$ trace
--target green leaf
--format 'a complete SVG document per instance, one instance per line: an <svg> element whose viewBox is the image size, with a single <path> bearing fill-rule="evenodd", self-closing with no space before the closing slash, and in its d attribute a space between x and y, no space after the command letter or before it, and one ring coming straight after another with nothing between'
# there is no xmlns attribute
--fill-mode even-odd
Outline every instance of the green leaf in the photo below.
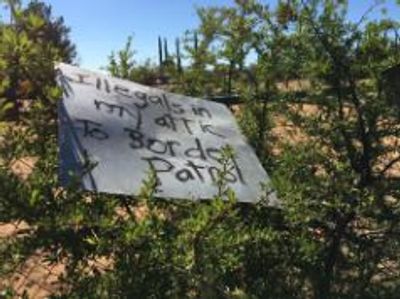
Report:
<svg viewBox="0 0 400 299"><path fill-rule="evenodd" d="M30 13L28 16L28 25L32 27L32 29L37 30L44 26L45 22L44 19L37 15L33 13Z"/></svg>
<svg viewBox="0 0 400 299"><path fill-rule="evenodd" d="M31 194L29 201L29 203L31 207L35 206L35 205L40 199L40 190L38 189L34 189Z"/></svg>
<svg viewBox="0 0 400 299"><path fill-rule="evenodd" d="M5 103L1 105L0 111L1 115L2 115L8 112L14 108L15 107L15 103L13 102L8 102L6 101Z"/></svg>

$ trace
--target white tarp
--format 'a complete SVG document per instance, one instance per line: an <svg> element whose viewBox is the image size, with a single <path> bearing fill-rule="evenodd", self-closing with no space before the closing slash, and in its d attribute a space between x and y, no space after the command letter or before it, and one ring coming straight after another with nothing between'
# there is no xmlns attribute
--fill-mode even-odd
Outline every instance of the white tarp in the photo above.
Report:
<svg viewBox="0 0 400 299"><path fill-rule="evenodd" d="M231 112L224 105L209 101L170 93L123 80L84 70L70 65L61 64L57 66L59 73L59 81L65 93L59 107L59 116L60 172L62 185L68 184L72 175L81 176L81 182L84 189L93 191L117 194L137 195L152 166L155 170L160 183L157 193L157 197L172 198L209 199L218 193L215 183L217 172L221 167L217 160L223 147L230 144L236 156L226 177L230 187L235 191L240 202L255 202L267 193L260 185L269 181L268 177L250 146L246 142L239 129ZM85 165L88 159L94 165L90 170ZM270 195L271 204L275 204L276 198Z"/></svg>

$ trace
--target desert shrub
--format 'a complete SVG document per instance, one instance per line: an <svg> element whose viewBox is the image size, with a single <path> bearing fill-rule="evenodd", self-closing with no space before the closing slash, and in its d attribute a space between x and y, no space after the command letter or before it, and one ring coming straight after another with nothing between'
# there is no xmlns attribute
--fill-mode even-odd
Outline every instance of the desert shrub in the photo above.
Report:
<svg viewBox="0 0 400 299"><path fill-rule="evenodd" d="M397 34L398 22L388 19L354 22L347 17L347 1L281 1L275 10L255 1L236 1L234 7L206 8L199 11L201 22L196 41L184 49L192 62L180 72L169 72L171 78L182 85L176 89L191 95L203 95L207 87L217 94L223 83L209 82L210 66L217 70L221 65L219 59L230 60L232 87L245 101L238 113L241 126L272 179L272 185L283 205L278 209L269 208L264 200L252 205L237 203L233 193L223 179L232 154L227 148L221 158L220 191L212 200L202 202L163 200L154 197L156 177L150 172L139 197L126 197L82 192L77 189L79 178L67 188L57 188L57 125L54 117L55 101L61 95L51 81L46 81L34 104L15 126L7 125L1 130L0 155L0 222L25 221L29 228L18 238L0 239L0 275L5 276L37 249L44 251L49 263L64 262L67 270L61 278L64 288L58 297L67 298L397 298L399 290L399 161L398 150L399 130L398 107L390 102L382 90L381 75L385 70L398 64ZM129 40L124 50L110 58L109 71L114 75L133 80L152 72L152 67L141 69L134 64L131 45ZM35 47L38 42L30 40L26 33L4 26L2 38L7 37L10 43L0 44L0 51L5 51L13 43L19 46L21 57L42 59ZM33 171L26 179L21 179L9 168L14 160L28 156L38 158ZM309 86L300 92L281 82L301 77ZM250 68L243 62L251 52L258 55ZM1 56L0 65L12 65L11 56ZM106 260L105 270L92 265L98 259ZM11 80L2 80L2 85L9 86ZM277 122L277 118L284 120L286 125ZM222 51L213 51L214 44Z"/></svg>

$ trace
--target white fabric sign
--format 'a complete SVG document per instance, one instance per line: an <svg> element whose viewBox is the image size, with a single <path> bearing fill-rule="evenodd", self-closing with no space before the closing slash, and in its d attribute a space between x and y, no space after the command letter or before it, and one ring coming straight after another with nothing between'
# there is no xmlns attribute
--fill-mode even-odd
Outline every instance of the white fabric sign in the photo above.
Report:
<svg viewBox="0 0 400 299"><path fill-rule="evenodd" d="M208 199L217 194L216 180L221 148L228 145L233 148L235 156L230 169L225 178L241 202L255 202L266 195L261 187L261 183L268 183L269 179L253 151L242 136L233 116L226 106L214 102L170 93L123 80L84 70L70 65L62 64L57 66L59 73L59 82L65 92L59 107L59 132L61 181L63 185L68 184L71 175L80 174L83 188L87 190L117 194L138 195L143 182L148 176L151 166L155 170L160 184L157 191L157 197L170 198ZM272 206L277 201L274 195L269 196ZM87 160L94 164L85 171Z"/></svg>

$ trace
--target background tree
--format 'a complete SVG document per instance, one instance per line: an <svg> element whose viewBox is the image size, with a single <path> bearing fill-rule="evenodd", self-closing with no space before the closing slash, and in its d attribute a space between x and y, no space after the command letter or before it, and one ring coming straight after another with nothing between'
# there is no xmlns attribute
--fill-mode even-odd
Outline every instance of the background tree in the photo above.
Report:
<svg viewBox="0 0 400 299"><path fill-rule="evenodd" d="M52 7L42 2L36 0L28 3L27 7L23 11L24 18L29 20L29 16L35 16L42 19L44 23L40 30L34 31L29 30L29 26L23 22L18 24L19 29L29 31L28 35L38 43L51 43L53 47L57 49L59 58L64 62L69 63L73 63L76 56L76 49L69 38L70 29L64 23L63 17L54 18L52 14Z"/></svg>
<svg viewBox="0 0 400 299"><path fill-rule="evenodd" d="M135 53L133 49L132 50L132 45L133 37L129 36L124 48L124 49L118 51L117 55L113 52L109 58L109 65L107 68L111 75L123 79L131 79L132 70L136 62L133 59Z"/></svg>
<svg viewBox="0 0 400 299"><path fill-rule="evenodd" d="M51 12L51 8L42 3L36 1L29 4L27 8L22 8L20 1L6 1L5 4L10 8L10 12L12 16L12 23L5 23L0 25L0 39L1 43L0 52L0 73L2 77L2 90L0 94L7 99L8 106L13 108L13 117L18 117L18 106L17 99L27 98L32 99L40 98L48 103L44 96L46 87L55 84L54 77L54 61L61 61L71 62L75 55L74 47L70 42L68 38L69 29L63 23L62 17L52 21Z"/></svg>

